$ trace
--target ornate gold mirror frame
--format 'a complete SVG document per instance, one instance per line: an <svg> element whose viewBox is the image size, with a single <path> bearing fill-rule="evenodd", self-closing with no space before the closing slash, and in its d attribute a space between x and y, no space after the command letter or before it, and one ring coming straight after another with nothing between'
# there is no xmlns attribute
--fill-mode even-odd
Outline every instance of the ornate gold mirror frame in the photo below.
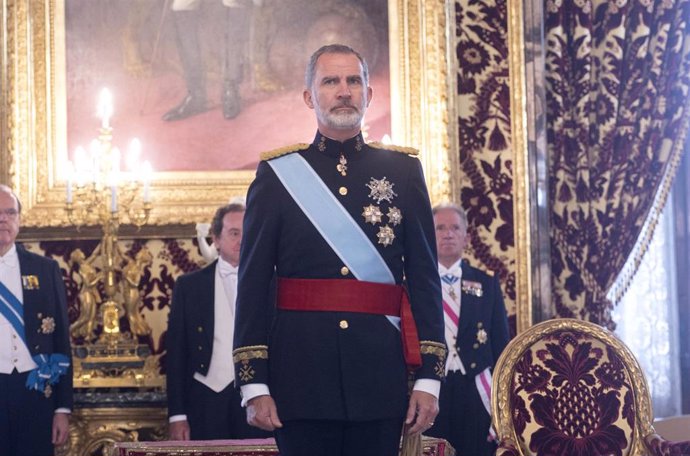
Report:
<svg viewBox="0 0 690 456"><path fill-rule="evenodd" d="M25 227L54 228L69 226L64 208L65 196L65 178L60 165L67 158L64 143L66 121L58 103L60 92L65 90L64 59L64 0L5 0L0 11L0 141L3 151L0 157L0 181L8 183L21 194L24 207L22 223ZM453 200L458 193L458 141L455 108L456 64L451 40L454 35L455 2L448 0L388 0L390 48L392 135L395 143L420 148L432 201ZM512 91L512 147L514 155L515 223L518 289L518 331L531 323L530 305L532 298L531 288L529 182L528 162L525 133L526 129L523 64L522 7L520 2L508 1L508 8L511 87ZM252 171L157 172L153 181L152 197L155 207L149 223L160 226L191 223L209 218L213 209L227 200L228 195L243 195L253 177Z"/></svg>

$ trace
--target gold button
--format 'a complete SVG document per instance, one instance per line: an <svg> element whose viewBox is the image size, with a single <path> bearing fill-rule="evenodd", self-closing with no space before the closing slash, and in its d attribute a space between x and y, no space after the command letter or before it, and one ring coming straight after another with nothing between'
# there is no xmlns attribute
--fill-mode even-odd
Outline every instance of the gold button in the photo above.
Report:
<svg viewBox="0 0 690 456"><path fill-rule="evenodd" d="M340 195L344 195L343 196L347 195L348 191L349 190L345 187L340 187L339 190Z"/></svg>
<svg viewBox="0 0 690 456"><path fill-rule="evenodd" d="M203 332L203 327L201 326L200 325L197 329L199 333Z"/></svg>
<svg viewBox="0 0 690 456"><path fill-rule="evenodd" d="M483 323L482 322L478 322L477 326L478 328L482 328L483 327Z"/></svg>
<svg viewBox="0 0 690 456"><path fill-rule="evenodd" d="M40 348L39 344L38 346L37 344L35 347L35 350L39 350Z"/></svg>
<svg viewBox="0 0 690 456"><path fill-rule="evenodd" d="M341 275L345 276L349 274L349 269L345 266L343 266L340 271Z"/></svg>
<svg viewBox="0 0 690 456"><path fill-rule="evenodd" d="M206 366L203 364L204 363L200 364L200 368L204 368Z"/></svg>
<svg viewBox="0 0 690 456"><path fill-rule="evenodd" d="M476 368L476 362L475 364L474 362L470 364L470 366L472 369Z"/></svg>
<svg viewBox="0 0 690 456"><path fill-rule="evenodd" d="M346 329L350 326L349 325L347 321L347 320L341 320L339 323L340 328L342 329Z"/></svg>
<svg viewBox="0 0 690 456"><path fill-rule="evenodd" d="M198 346L198 350L201 351L202 351L202 346Z"/></svg>
<svg viewBox="0 0 690 456"><path fill-rule="evenodd" d="M474 350L475 349L479 348L479 344L478 343L474 343L473 346Z"/></svg>

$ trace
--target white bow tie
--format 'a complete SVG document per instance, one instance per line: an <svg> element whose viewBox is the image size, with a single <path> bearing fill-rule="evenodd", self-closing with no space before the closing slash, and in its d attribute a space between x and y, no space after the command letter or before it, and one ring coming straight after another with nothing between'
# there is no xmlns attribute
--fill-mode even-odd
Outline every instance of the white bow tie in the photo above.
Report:
<svg viewBox="0 0 690 456"><path fill-rule="evenodd" d="M233 275L237 275L238 271L238 268L231 265L225 262L220 261L222 262L219 262L219 272L221 276L221 277L225 277Z"/></svg>

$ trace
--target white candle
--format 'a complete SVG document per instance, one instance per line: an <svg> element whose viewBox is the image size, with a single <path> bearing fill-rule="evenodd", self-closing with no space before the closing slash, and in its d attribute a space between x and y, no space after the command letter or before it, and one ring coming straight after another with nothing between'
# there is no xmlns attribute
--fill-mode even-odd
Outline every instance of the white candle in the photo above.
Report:
<svg viewBox="0 0 690 456"><path fill-rule="evenodd" d="M142 147L139 138L134 138L130 143L127 154L126 161L127 168L130 173L134 176L135 175L139 165L139 159Z"/></svg>
<svg viewBox="0 0 690 456"><path fill-rule="evenodd" d="M101 126L105 129L109 128L109 120L112 115L113 111L112 102L112 95L110 91L106 88L101 90L99 95L98 106L98 115L101 119L102 123Z"/></svg>
<svg viewBox="0 0 690 456"><path fill-rule="evenodd" d="M150 162L146 161L142 165L143 173L143 199L146 203L150 202L150 185L152 170Z"/></svg>
<svg viewBox="0 0 690 456"><path fill-rule="evenodd" d="M117 186L112 184L111 189L111 212L117 212Z"/></svg>

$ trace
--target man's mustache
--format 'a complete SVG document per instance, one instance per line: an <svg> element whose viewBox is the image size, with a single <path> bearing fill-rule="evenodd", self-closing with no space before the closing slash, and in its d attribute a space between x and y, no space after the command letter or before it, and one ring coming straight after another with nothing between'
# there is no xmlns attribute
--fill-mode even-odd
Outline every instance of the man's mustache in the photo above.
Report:
<svg viewBox="0 0 690 456"><path fill-rule="evenodd" d="M357 107L349 103L342 103L344 104L340 104L331 108L331 111L334 111L341 108L351 108L357 110L355 111L359 111Z"/></svg>

